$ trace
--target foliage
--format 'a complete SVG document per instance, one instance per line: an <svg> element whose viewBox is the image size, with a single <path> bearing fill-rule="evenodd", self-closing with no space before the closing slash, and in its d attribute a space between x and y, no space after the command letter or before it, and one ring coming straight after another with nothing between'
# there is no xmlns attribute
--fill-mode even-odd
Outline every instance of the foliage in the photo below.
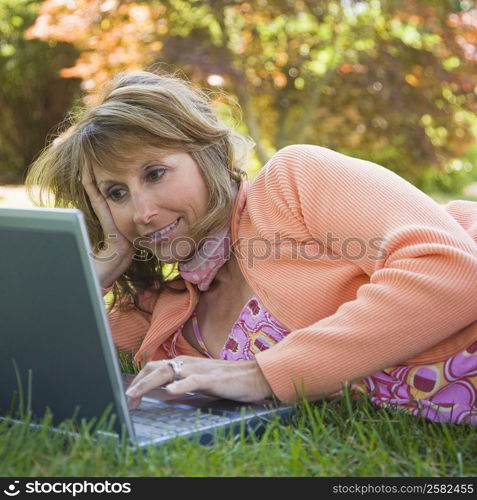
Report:
<svg viewBox="0 0 477 500"><path fill-rule="evenodd" d="M237 97L243 110L247 131L256 140L258 157L262 165L276 149L291 143L312 142L379 162L418 183L424 170L430 167L442 169L465 150L474 138L470 130L476 109L477 10L475 1L409 0L321 0L317 1L259 0L249 2L229 0L166 0L162 1L98 0L46 0L28 36L73 43L81 54L75 65L62 71L63 76L82 78L84 90L93 90L116 71L142 68L158 63L181 69L195 81L204 86L220 86Z"/></svg>
<svg viewBox="0 0 477 500"><path fill-rule="evenodd" d="M21 176L24 169L43 146L48 131L63 118L66 111L70 106L75 92L79 86L79 80L65 80L58 75L58 71L61 67L71 64L77 56L76 50L70 45L53 41L47 43L37 40L25 40L24 35L26 30L35 20L40 2L28 0L0 0L0 107L1 111L0 130L0 181L6 183L21 181Z"/></svg>

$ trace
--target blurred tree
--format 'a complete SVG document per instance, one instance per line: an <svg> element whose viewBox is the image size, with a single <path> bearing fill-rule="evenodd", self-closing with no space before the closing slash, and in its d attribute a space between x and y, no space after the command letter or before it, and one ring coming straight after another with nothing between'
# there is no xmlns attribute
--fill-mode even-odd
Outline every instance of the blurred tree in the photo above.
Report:
<svg viewBox="0 0 477 500"><path fill-rule="evenodd" d="M58 70L66 65L71 65L79 54L71 45L54 41L47 43L37 40L24 40L24 32L34 21L41 2L28 0L0 0L0 107L1 111L0 130L0 183L17 183L22 181L25 168L44 145L46 136L52 127L62 120L65 114L71 106L75 92L79 91L79 79L66 80L58 75Z"/></svg>
<svg viewBox="0 0 477 500"><path fill-rule="evenodd" d="M430 168L443 169L464 151L475 138L471 131L477 108L477 8L474 0L261 0L251 1L227 0L161 0L141 1L119 0L45 0L35 25L29 30L29 37L73 43L82 52L75 66L62 70L62 76L82 78L84 90L92 91L116 71L147 67L159 62L179 67L196 83L213 88L219 87L236 96L241 106L247 131L257 143L257 155L262 165L276 149L291 143L312 142L381 163L418 184L430 178L423 173Z"/></svg>

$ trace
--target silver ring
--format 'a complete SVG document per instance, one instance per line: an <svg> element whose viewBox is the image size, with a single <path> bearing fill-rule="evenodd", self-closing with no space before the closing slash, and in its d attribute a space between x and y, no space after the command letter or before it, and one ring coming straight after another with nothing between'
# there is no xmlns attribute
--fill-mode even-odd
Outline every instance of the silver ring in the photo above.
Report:
<svg viewBox="0 0 477 500"><path fill-rule="evenodd" d="M174 360L168 360L167 359L166 364L172 368L173 372L173 377L172 381L179 381L181 378L183 363L182 361Z"/></svg>

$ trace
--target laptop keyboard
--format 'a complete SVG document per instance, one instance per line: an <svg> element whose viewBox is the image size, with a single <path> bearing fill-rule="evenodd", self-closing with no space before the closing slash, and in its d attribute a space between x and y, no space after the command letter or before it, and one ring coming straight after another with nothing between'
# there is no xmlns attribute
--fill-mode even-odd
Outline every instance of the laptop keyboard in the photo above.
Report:
<svg viewBox="0 0 477 500"><path fill-rule="evenodd" d="M134 410L130 410L130 414L137 439L141 441L147 439L168 438L193 431L201 431L218 425L230 423L231 419L227 417L208 413L202 413L198 410L194 408L189 409L177 406L148 402L143 399L138 409Z"/></svg>

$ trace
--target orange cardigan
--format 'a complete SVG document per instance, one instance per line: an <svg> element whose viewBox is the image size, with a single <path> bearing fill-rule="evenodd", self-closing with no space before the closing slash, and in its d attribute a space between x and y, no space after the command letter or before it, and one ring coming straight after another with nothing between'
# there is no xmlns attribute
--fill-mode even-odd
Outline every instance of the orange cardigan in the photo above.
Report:
<svg viewBox="0 0 477 500"><path fill-rule="evenodd" d="M240 266L246 280L266 309L292 332L282 342L256 355L256 360L277 397L284 401L295 401L297 391L313 400L340 389L344 381L352 381L397 364L426 364L442 360L477 341L477 202L455 201L443 207L396 174L376 164L346 156L318 146L296 145L279 150L260 172L253 183L242 181L233 210L231 232ZM172 285L185 291L179 295L166 291L159 296L145 295L142 303L153 315L135 311L110 313L110 321L113 337L119 349L135 351L137 361L168 358L166 346L175 330L189 318L197 303L197 287L180 279ZM180 336L177 347L178 354L201 355Z"/></svg>

